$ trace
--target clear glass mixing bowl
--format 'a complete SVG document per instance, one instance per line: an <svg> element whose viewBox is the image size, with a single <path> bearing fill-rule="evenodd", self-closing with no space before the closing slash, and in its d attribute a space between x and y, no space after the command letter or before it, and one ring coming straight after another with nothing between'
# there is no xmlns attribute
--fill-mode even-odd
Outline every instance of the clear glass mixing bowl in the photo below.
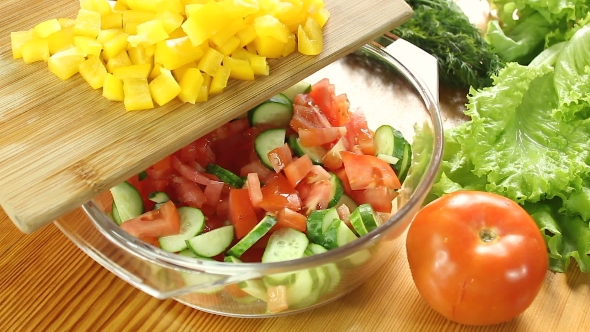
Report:
<svg viewBox="0 0 590 332"><path fill-rule="evenodd" d="M62 219L55 222L61 231L93 259L132 285L157 298L171 298L197 309L222 315L245 317L266 317L295 313L323 305L348 293L363 283L389 259L394 243L407 228L431 187L441 159L443 138L441 114L439 109L436 60L403 40L394 41L383 37L379 42L365 45L354 54L337 61L308 78L307 82L316 82L327 76L335 86L338 94L347 93L352 109L361 108L367 117L370 129L386 122L398 129L411 141L415 125L425 125L431 130L425 151L413 151L414 155L423 154L421 165L413 164L396 202L398 210L383 225L366 235L342 247L320 254L296 260L274 263L253 263L235 264L189 258L166 252L136 239L124 232L107 216L112 199L108 192L83 205L88 219L81 221L67 221ZM268 275L291 274L306 270L322 269L324 277L332 284L318 297L316 293L298 304L278 313L268 313L263 279ZM235 297L235 285L250 287L250 295ZM393 43L386 48L383 43Z"/></svg>

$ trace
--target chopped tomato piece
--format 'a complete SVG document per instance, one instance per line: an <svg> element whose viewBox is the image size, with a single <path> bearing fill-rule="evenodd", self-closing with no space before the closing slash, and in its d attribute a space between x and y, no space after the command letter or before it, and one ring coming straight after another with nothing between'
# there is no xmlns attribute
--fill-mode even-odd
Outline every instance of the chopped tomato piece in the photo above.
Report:
<svg viewBox="0 0 590 332"><path fill-rule="evenodd" d="M224 183L222 182L213 181L210 183L205 187L204 194L205 195L207 200L207 204L214 207L218 204L224 187Z"/></svg>
<svg viewBox="0 0 590 332"><path fill-rule="evenodd" d="M250 173L254 173L258 174L260 181L265 182L269 180L275 174L270 170L256 157L256 159L252 161L240 169L240 176L246 176Z"/></svg>
<svg viewBox="0 0 590 332"><path fill-rule="evenodd" d="M363 112L359 109L352 113L351 112L350 121L346 125L347 130L346 137L350 147L357 145L359 146L363 154L370 155L375 155L375 148L373 138L373 133L369 130L366 118Z"/></svg>
<svg viewBox="0 0 590 332"><path fill-rule="evenodd" d="M336 141L345 135L347 130L346 127L340 127L318 128L303 128L299 130L299 135L301 142L302 146L318 146L330 143Z"/></svg>
<svg viewBox="0 0 590 332"><path fill-rule="evenodd" d="M348 101L345 95L342 95L337 98L335 94L335 89L334 85L330 84L329 80L325 78L313 85L310 94L316 104L329 121L332 126L343 126L349 121L349 110Z"/></svg>
<svg viewBox="0 0 590 332"><path fill-rule="evenodd" d="M303 203L306 209L306 214L309 214L311 211L319 209L327 209L330 201L331 189L331 185L330 181L324 180L313 183L311 186L311 190L309 194L305 199Z"/></svg>
<svg viewBox="0 0 590 332"><path fill-rule="evenodd" d="M281 173L277 173L267 181L261 189L263 196L263 200L258 205L266 211L275 212L285 207L289 208L296 211L300 210L301 206L301 201L296 191L286 178Z"/></svg>
<svg viewBox="0 0 590 332"><path fill-rule="evenodd" d="M310 171L307 176L307 180L309 183L313 183L324 180L330 180L331 176L329 172L325 170L322 166L318 165L313 165Z"/></svg>
<svg viewBox="0 0 590 332"><path fill-rule="evenodd" d="M281 285L277 286L271 286L267 288L267 293L268 301L267 303L269 312L273 313L280 312L284 310L288 309L287 295L287 291L285 285Z"/></svg>
<svg viewBox="0 0 590 332"><path fill-rule="evenodd" d="M309 156L308 155L304 155L295 161L285 167L284 173L290 185L295 188L299 182L303 179L314 166Z"/></svg>
<svg viewBox="0 0 590 332"><path fill-rule="evenodd" d="M157 237L153 237L145 236L141 238L138 239L142 240L142 241L157 247L160 247L159 244L158 238Z"/></svg>
<svg viewBox="0 0 590 332"><path fill-rule="evenodd" d="M345 171L349 180L349 183L352 190L360 190L372 188L376 188L380 186L384 186L389 189L397 189L401 188L401 183L390 165L386 162L372 155L361 155L346 151L342 151L341 154Z"/></svg>
<svg viewBox="0 0 590 332"><path fill-rule="evenodd" d="M177 172L181 174L185 178L198 184L207 185L214 181L213 180L201 172L181 162L176 156L172 156L172 165Z"/></svg>
<svg viewBox="0 0 590 332"><path fill-rule="evenodd" d="M210 163L216 163L215 156L211 148L211 143L208 139L204 138L199 138L199 139L180 149L178 154L179 158L182 162L187 163L191 161L195 161L202 165L206 165Z"/></svg>
<svg viewBox="0 0 590 332"><path fill-rule="evenodd" d="M268 158L275 172L279 172L288 165L292 162L292 153L290 148L286 143L272 150L268 154Z"/></svg>
<svg viewBox="0 0 590 332"><path fill-rule="evenodd" d="M201 208L207 202L207 198L199 186L195 183L183 177L179 176L172 177L171 183L176 192L176 194L181 203L190 206L197 208Z"/></svg>
<svg viewBox="0 0 590 332"><path fill-rule="evenodd" d="M238 239L240 239L246 235L255 227L258 222L258 218L249 198L248 189L232 189L229 194L229 210L228 217L230 221L234 226L235 234Z"/></svg>
<svg viewBox="0 0 590 332"><path fill-rule="evenodd" d="M271 231L274 231L281 228L292 228L298 230L302 232L306 232L307 228L307 217L302 214L287 208L283 208L276 213L277 222Z"/></svg>
<svg viewBox="0 0 590 332"><path fill-rule="evenodd" d="M254 247L254 246L245 251L240 257L240 259L244 262L261 262L261 259L265 249L264 248L265 246L260 248Z"/></svg>
<svg viewBox="0 0 590 332"><path fill-rule="evenodd" d="M332 126L324 114L321 112L319 107L315 105L312 98L307 94L299 94L294 98L293 107L293 116L290 122L290 127L297 132L301 129L308 128L323 128Z"/></svg>
<svg viewBox="0 0 590 332"><path fill-rule="evenodd" d="M381 212L390 213L392 210L392 200L398 195L395 191L392 195L392 191L384 187L380 187L376 188L372 188L363 190L353 190L350 194L351 198L358 204L362 204L367 203L371 205L377 212Z"/></svg>
<svg viewBox="0 0 590 332"><path fill-rule="evenodd" d="M166 156L166 157L159 161L155 163L152 167L153 169L157 171L160 170L169 170L171 167L171 156Z"/></svg>
<svg viewBox="0 0 590 332"><path fill-rule="evenodd" d="M161 208L157 210L151 210L135 218L129 220L122 223L120 227L131 235L140 238L158 237L177 234L180 232L180 221L176 207L173 202L167 202L161 206Z"/></svg>
<svg viewBox="0 0 590 332"><path fill-rule="evenodd" d="M242 298L248 296L249 294L244 291L236 284L229 284L224 287L224 291L231 296L235 298Z"/></svg>
<svg viewBox="0 0 590 332"><path fill-rule="evenodd" d="M250 200L253 206L257 207L263 198L260 181L257 173L250 173L247 175L247 179L246 183Z"/></svg>
<svg viewBox="0 0 590 332"><path fill-rule="evenodd" d="M344 137L339 139L337 143L323 156L322 161L323 165L329 170L334 171L342 167L342 162L341 151L345 151L348 144L346 139Z"/></svg>
<svg viewBox="0 0 590 332"><path fill-rule="evenodd" d="M225 139L241 133L250 127L249 121L248 121L247 117L243 117L245 118L240 118L229 122L216 129L204 136L207 139L214 141Z"/></svg>
<svg viewBox="0 0 590 332"><path fill-rule="evenodd" d="M350 223L350 215L351 213L349 208L346 204L342 204L336 209L340 220L344 221L347 225L347 226L351 227L352 226Z"/></svg>

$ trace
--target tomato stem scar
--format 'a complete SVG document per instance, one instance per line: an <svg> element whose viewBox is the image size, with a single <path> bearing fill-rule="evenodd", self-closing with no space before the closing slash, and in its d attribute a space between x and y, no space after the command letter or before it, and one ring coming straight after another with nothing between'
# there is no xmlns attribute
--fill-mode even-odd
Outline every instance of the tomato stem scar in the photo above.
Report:
<svg viewBox="0 0 590 332"><path fill-rule="evenodd" d="M482 229L479 234L480 239L484 242L491 242L495 240L496 238L496 234L492 231L488 229Z"/></svg>

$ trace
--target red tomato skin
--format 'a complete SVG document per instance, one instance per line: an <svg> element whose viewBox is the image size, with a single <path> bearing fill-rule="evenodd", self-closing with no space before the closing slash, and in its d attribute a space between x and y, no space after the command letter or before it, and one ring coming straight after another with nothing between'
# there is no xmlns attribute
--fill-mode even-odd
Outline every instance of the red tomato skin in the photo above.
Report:
<svg viewBox="0 0 590 332"><path fill-rule="evenodd" d="M495 194L473 191L460 191L443 196L424 207L415 217L408 231L406 245L408 260L415 283L421 295L433 309L452 321L469 325L489 325L509 321L529 307L541 288L548 268L548 257L544 240L534 220L516 203L504 197ZM481 241L479 233L483 229L489 229L497 235L496 239L490 242Z"/></svg>
<svg viewBox="0 0 590 332"><path fill-rule="evenodd" d="M232 189L229 194L229 208L228 217L230 221L234 226L236 238L240 239L249 233L258 222L258 218L254 209L250 201L248 189Z"/></svg>

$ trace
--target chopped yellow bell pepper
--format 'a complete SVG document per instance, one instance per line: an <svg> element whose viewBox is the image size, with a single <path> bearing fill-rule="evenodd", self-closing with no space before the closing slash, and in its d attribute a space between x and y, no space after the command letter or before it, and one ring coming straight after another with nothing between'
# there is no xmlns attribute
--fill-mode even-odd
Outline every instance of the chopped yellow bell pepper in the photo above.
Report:
<svg viewBox="0 0 590 332"><path fill-rule="evenodd" d="M254 80L254 73L250 64L249 60L235 59L225 55L223 62L223 66L230 68L230 78L242 80Z"/></svg>
<svg viewBox="0 0 590 332"><path fill-rule="evenodd" d="M25 63L30 63L38 61L46 61L50 56L48 43L46 39L32 39L23 43L20 49L22 57Z"/></svg>
<svg viewBox="0 0 590 332"><path fill-rule="evenodd" d="M114 29L121 29L123 28L122 17L122 13L120 12L115 12L108 15L101 17L101 30Z"/></svg>
<svg viewBox="0 0 590 332"><path fill-rule="evenodd" d="M11 46L14 59L22 58L22 54L21 49L22 45L28 41L33 39L34 37L33 29L29 29L31 30L21 31L11 32Z"/></svg>
<svg viewBox="0 0 590 332"><path fill-rule="evenodd" d="M295 52L297 48L297 42L295 34L291 33L289 34L289 38L283 50L282 55L284 57L285 57Z"/></svg>
<svg viewBox="0 0 590 332"><path fill-rule="evenodd" d="M107 73L103 86L103 91L102 95L107 99L113 101L124 101L124 92L123 85L122 81L115 77L113 74Z"/></svg>
<svg viewBox="0 0 590 332"><path fill-rule="evenodd" d="M153 52L151 56L149 53L150 53L149 48L148 48L140 46L136 47L132 47L127 50L128 55L133 65L142 64L153 64Z"/></svg>
<svg viewBox="0 0 590 332"><path fill-rule="evenodd" d="M216 48L219 52L226 56L232 54L235 50L239 48L240 41L237 37L233 36L230 39L220 46Z"/></svg>
<svg viewBox="0 0 590 332"><path fill-rule="evenodd" d="M306 20L305 26L299 26L298 31L298 51L303 54L308 55L318 55L322 51L323 47L323 39L322 30L318 23L311 17Z"/></svg>
<svg viewBox="0 0 590 332"><path fill-rule="evenodd" d="M151 64L139 64L133 65L125 66L114 68L112 74L116 77L121 80L128 78L147 78L151 71Z"/></svg>
<svg viewBox="0 0 590 332"><path fill-rule="evenodd" d="M120 67L128 66L132 65L132 63L126 51L123 51L111 58L107 61L106 67L109 73L113 73L114 69Z"/></svg>
<svg viewBox="0 0 590 332"><path fill-rule="evenodd" d="M74 26L74 31L76 35L81 36L86 36L96 38L101 29L101 17L99 13L82 9L80 9L76 18L76 22Z"/></svg>
<svg viewBox="0 0 590 332"><path fill-rule="evenodd" d="M127 10L122 12L122 20L124 28L127 24L134 23L138 24L150 21L155 19L156 15L154 12L137 10Z"/></svg>
<svg viewBox="0 0 590 332"><path fill-rule="evenodd" d="M256 29L251 25L247 25L246 27L237 32L235 36L240 39L240 43L239 47L244 47L249 44L253 42L256 38L257 36Z"/></svg>
<svg viewBox="0 0 590 332"><path fill-rule="evenodd" d="M72 47L74 44L73 38L74 34L74 26L68 26L70 27L63 28L59 31L52 34L46 38L48 42L49 50L50 54L54 54L62 50Z"/></svg>
<svg viewBox="0 0 590 332"><path fill-rule="evenodd" d="M253 57L249 58L250 64L255 75L262 76L268 76L270 72L270 68L267 61L265 57L255 56L257 57Z"/></svg>
<svg viewBox="0 0 590 332"><path fill-rule="evenodd" d="M168 37L168 33L167 33L161 20L154 20L139 24L137 27L137 35L133 36L129 36L127 39L129 43L132 47L136 47L140 45L144 47L148 47L162 41L166 40Z"/></svg>
<svg viewBox="0 0 590 332"><path fill-rule="evenodd" d="M173 70L172 71L173 76L174 76L178 83L179 82L180 82L187 71L192 68L197 69L198 69L198 64L195 62L191 62Z"/></svg>
<svg viewBox="0 0 590 332"><path fill-rule="evenodd" d="M212 78L211 76L205 73L202 73L203 80L203 84L202 84L197 97L196 102L204 102L208 100L209 98L209 89L211 84Z"/></svg>
<svg viewBox="0 0 590 332"><path fill-rule="evenodd" d="M210 88L209 89L209 95L213 95L217 94L222 93L228 82L230 74L230 68L220 65L212 79Z"/></svg>
<svg viewBox="0 0 590 332"><path fill-rule="evenodd" d="M116 55L126 50L128 45L128 39L129 34L122 32L117 34L109 40L103 43L103 54L107 60Z"/></svg>
<svg viewBox="0 0 590 332"><path fill-rule="evenodd" d="M172 70L178 68L185 64L196 61L202 58L204 53L203 48L207 45L203 45L198 47L193 46L193 45L188 37L181 37L181 38L165 40L156 44L154 59L156 63L162 64L165 69Z"/></svg>
<svg viewBox="0 0 590 332"><path fill-rule="evenodd" d="M210 41L217 46L220 46L226 43L230 38L235 37L235 34L246 27L246 23L244 22L243 18L239 17L234 19L227 24L223 29L211 37Z"/></svg>
<svg viewBox="0 0 590 332"><path fill-rule="evenodd" d="M165 30L168 35L177 29L180 28L184 20L184 17L177 13L168 12L164 11L166 12L158 12L156 15L156 19L161 20Z"/></svg>
<svg viewBox="0 0 590 332"><path fill-rule="evenodd" d="M123 30L114 28L115 29L111 29L101 30L97 36L96 39L103 45L110 40L115 36L120 33L123 33Z"/></svg>
<svg viewBox="0 0 590 332"><path fill-rule="evenodd" d="M58 77L62 80L66 80L75 74L79 72L79 65L85 61L85 54L81 52L76 48L71 48L66 50L61 51L54 54L47 60L48 64L48 69Z"/></svg>
<svg viewBox="0 0 590 332"><path fill-rule="evenodd" d="M324 7L323 7L319 9L314 13L310 16L318 23L319 26L323 28L329 19L330 18L330 14L326 8Z"/></svg>
<svg viewBox="0 0 590 332"><path fill-rule="evenodd" d="M155 6L160 11L164 12L168 12L181 15L185 15L185 4L180 0L158 0Z"/></svg>
<svg viewBox="0 0 590 332"><path fill-rule="evenodd" d="M160 69L160 75L153 80L149 84L149 88L153 99L157 104L161 106L166 104L176 97L181 91L181 86L177 83L170 70L164 69Z"/></svg>
<svg viewBox="0 0 590 332"><path fill-rule="evenodd" d="M59 18L58 21L63 29L75 26L76 21L75 19L67 18Z"/></svg>
<svg viewBox="0 0 590 332"><path fill-rule="evenodd" d="M206 73L211 76L215 76L221 66L224 56L223 54L219 52L212 48L208 48L207 50L199 62L198 67L202 72Z"/></svg>
<svg viewBox="0 0 590 332"><path fill-rule="evenodd" d="M194 45L200 45L205 42L209 38L223 29L230 21L231 17L227 15L222 3L216 2L208 2L192 14L181 26Z"/></svg>
<svg viewBox="0 0 590 332"><path fill-rule="evenodd" d="M94 38L92 38L85 36L73 36L73 44L77 47L84 53L87 55L91 55L100 56L102 49L103 45Z"/></svg>
<svg viewBox="0 0 590 332"><path fill-rule="evenodd" d="M159 63L155 63L153 68L148 77L149 80L153 80L154 79L160 75L160 71L163 67Z"/></svg>
<svg viewBox="0 0 590 332"><path fill-rule="evenodd" d="M89 55L85 61L79 65L79 70L80 74L89 84L93 89L97 89L102 87L104 83L107 72L107 70L101 60L98 56Z"/></svg>
<svg viewBox="0 0 590 332"><path fill-rule="evenodd" d="M182 76L179 82L179 86L181 87L181 91L178 95L178 98L183 102L187 102L193 104L195 104L199 95L202 86L204 81L202 73L196 68L188 68Z"/></svg>
<svg viewBox="0 0 590 332"><path fill-rule="evenodd" d="M50 35L62 29L61 25L57 19L51 19L46 21L45 21L38 24L33 28L34 35L39 39L48 37Z"/></svg>
<svg viewBox="0 0 590 332"><path fill-rule="evenodd" d="M150 109L154 107L147 79L139 78L128 78L123 81L124 95L124 103L126 110L130 111L137 110L141 110Z"/></svg>
<svg viewBox="0 0 590 332"><path fill-rule="evenodd" d="M286 42L282 42L270 36L264 37L257 37L254 42L255 47L258 55L270 58L279 58L282 56L284 48L285 48Z"/></svg>
<svg viewBox="0 0 590 332"><path fill-rule="evenodd" d="M133 10L145 11L156 12L157 10L157 0L126 0L126 3L129 8Z"/></svg>
<svg viewBox="0 0 590 332"><path fill-rule="evenodd" d="M254 27L259 38L267 37L271 37L280 42L285 43L288 41L290 31L288 29L284 24L275 17L271 15L266 15L255 18L253 23Z"/></svg>
<svg viewBox="0 0 590 332"><path fill-rule="evenodd" d="M94 8L93 11L97 12L103 17L109 15L113 13L111 6L107 0L91 0Z"/></svg>

